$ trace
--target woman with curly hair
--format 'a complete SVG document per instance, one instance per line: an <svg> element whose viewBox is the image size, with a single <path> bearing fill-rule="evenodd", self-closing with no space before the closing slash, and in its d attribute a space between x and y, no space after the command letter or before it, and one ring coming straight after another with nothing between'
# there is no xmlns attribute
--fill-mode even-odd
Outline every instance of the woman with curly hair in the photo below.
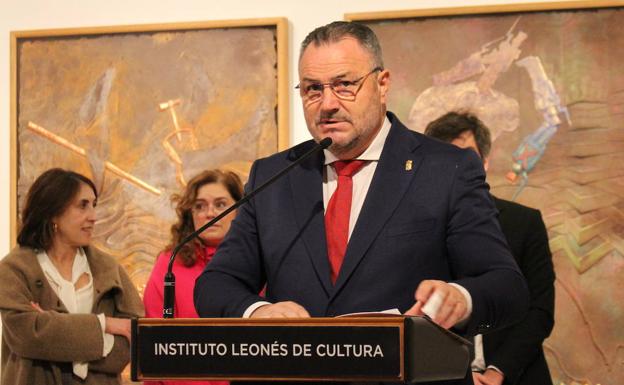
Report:
<svg viewBox="0 0 624 385"><path fill-rule="evenodd" d="M206 170L190 180L182 195L175 194L171 200L176 204L177 222L171 228L171 239L169 244L158 257L146 286L143 299L147 317L156 318L162 317L163 303L163 283L173 248L184 238L224 211L243 197L243 187L240 178L233 172L217 170ZM177 318L198 318L193 301L193 292L195 281L214 254L218 245L226 235L237 212L233 211L220 221L183 246L176 256L173 266L173 272L176 277L176 294L173 315ZM227 382L201 382L167 381L165 382L150 382L150 384L166 384L170 385L193 384L227 384Z"/></svg>

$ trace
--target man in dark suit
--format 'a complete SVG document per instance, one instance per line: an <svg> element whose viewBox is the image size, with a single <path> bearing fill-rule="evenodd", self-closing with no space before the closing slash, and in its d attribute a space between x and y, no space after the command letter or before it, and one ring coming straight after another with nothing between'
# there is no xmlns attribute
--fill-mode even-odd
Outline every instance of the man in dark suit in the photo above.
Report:
<svg viewBox="0 0 624 385"><path fill-rule="evenodd" d="M246 188L250 191L293 162L324 138L329 137L334 141L329 149L310 157L239 209L237 216L212 261L195 283L195 305L201 317L291 317L330 316L363 311L380 311L393 308L410 315L423 314L423 307L438 325L470 335L511 324L523 316L528 304L528 293L524 279L512 257L496 219L496 210L489 196L482 164L474 152L456 148L408 130L386 107L390 75L384 67L377 38L368 27L356 23L337 22L315 29L303 42L299 62L300 93L308 128L314 139L254 163ZM256 295L266 284L266 299Z"/></svg>
<svg viewBox="0 0 624 385"><path fill-rule="evenodd" d="M485 334L475 340L476 359L473 361L474 381L476 385L485 384L552 385L552 381L544 355L542 343L550 334L554 324L554 281L555 277L545 224L539 211L513 202L493 197L496 206L499 211L499 222L511 249L513 255L527 280L530 292L530 309L522 320L512 326ZM450 112L430 123L425 131L426 135L454 144L459 147L473 149L483 160L486 171L489 165L489 156L491 145L491 138L488 128L473 114Z"/></svg>

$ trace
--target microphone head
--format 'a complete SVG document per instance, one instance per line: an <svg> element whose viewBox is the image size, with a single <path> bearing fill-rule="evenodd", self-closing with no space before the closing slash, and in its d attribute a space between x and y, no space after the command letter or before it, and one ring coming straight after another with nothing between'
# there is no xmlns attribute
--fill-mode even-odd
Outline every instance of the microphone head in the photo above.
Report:
<svg viewBox="0 0 624 385"><path fill-rule="evenodd" d="M319 143L319 144L323 150L329 147L332 143L333 142L331 138L329 137L324 137Z"/></svg>

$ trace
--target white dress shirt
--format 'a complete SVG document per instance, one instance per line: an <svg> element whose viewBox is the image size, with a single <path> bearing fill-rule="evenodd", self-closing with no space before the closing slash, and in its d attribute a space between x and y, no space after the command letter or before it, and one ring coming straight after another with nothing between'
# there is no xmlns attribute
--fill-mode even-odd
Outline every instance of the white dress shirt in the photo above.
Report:
<svg viewBox="0 0 624 385"><path fill-rule="evenodd" d="M360 213L374 174L383 149L384 144L390 129L391 124L387 117L384 121L380 130L371 144L356 160L362 160L366 162L357 173L352 176L352 196L351 211L349 221L349 225L348 240L350 238ZM336 171L332 164L340 159L328 150L324 150L325 160L323 174L323 194L324 208L326 210L331 197L337 188L338 178Z"/></svg>
<svg viewBox="0 0 624 385"><path fill-rule="evenodd" d="M504 375L504 373L497 367L493 365L486 365L483 346L483 334L477 334L474 338L474 343L475 357L471 364L471 370L478 372L483 372L487 369L492 369Z"/></svg>
<svg viewBox="0 0 624 385"><path fill-rule="evenodd" d="M93 280L87 258L82 248L78 248L73 264L72 271L72 279L69 281L63 278L45 251L38 253L37 258L40 265L51 287L70 313L91 313L93 305L94 297ZM105 332L105 314L97 314L101 326L104 342L103 357L107 356L110 352L114 344L114 336ZM84 380L88 373L88 362L73 362L73 373L77 376ZM75 284L85 273L88 277L88 283L79 289L75 289Z"/></svg>

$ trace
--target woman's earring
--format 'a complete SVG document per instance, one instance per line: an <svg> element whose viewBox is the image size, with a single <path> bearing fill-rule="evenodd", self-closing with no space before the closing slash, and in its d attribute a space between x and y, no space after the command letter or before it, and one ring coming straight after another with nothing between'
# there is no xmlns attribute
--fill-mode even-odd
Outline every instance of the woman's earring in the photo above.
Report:
<svg viewBox="0 0 624 385"><path fill-rule="evenodd" d="M53 232L56 233L58 228L58 225L55 223L53 223Z"/></svg>

